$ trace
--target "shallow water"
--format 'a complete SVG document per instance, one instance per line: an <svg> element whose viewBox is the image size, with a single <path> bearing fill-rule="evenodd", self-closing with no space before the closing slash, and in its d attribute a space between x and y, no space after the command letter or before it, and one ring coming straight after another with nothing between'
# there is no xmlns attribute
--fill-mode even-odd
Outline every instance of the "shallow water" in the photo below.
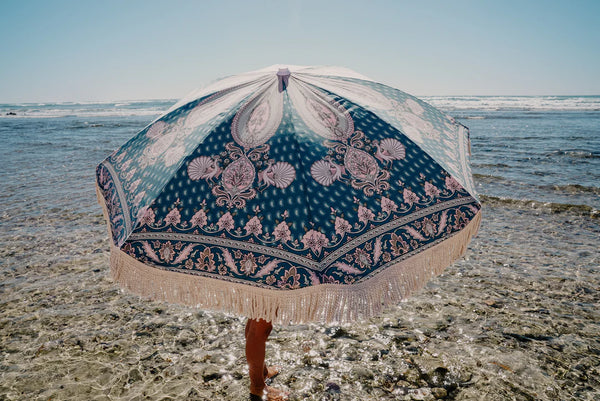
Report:
<svg viewBox="0 0 600 401"><path fill-rule="evenodd" d="M485 218L479 236L474 240L467 255L418 294L382 316L363 323L341 327L312 324L275 328L267 348L267 360L284 368L273 384L291 391L296 399L331 400L427 399L490 400L595 400L600 392L600 311L600 280L597 269L600 259L597 249L600 227L597 220L565 213L557 215L536 211L484 205ZM0 336L0 395L7 400L33 399L156 400L243 399L248 385L243 348L244 319L145 300L122 292L107 277L108 255L104 224L99 214L83 218L90 229L56 235L43 234L35 238L15 232L2 236L12 244L2 252ZM57 223L40 216L33 221L45 233Z"/></svg>
<svg viewBox="0 0 600 401"><path fill-rule="evenodd" d="M0 400L236 400L245 398L248 384L243 348L243 318L143 300L123 292L108 279L108 237L94 191L94 165L153 118L155 114L100 115L0 119L0 138L5 145L0 151L0 340ZM587 209L552 208L542 203L499 198L512 184L498 188L475 176L484 194L484 218L479 236L473 240L466 256L415 296L376 319L342 327L313 324L275 328L267 349L267 360L284 368L273 384L291 391L294 399L331 400L432 399L479 400L598 400L600 396L600 329L599 220ZM474 171L481 176L505 167L481 167L494 147L481 139L503 119L484 119L466 121L472 132ZM561 200L550 190L539 193L553 203ZM595 198L589 196L581 202L592 208ZM510 151L501 156L512 161ZM499 125L495 135L505 133ZM539 126L531 131L544 132ZM528 180L526 173L519 182Z"/></svg>

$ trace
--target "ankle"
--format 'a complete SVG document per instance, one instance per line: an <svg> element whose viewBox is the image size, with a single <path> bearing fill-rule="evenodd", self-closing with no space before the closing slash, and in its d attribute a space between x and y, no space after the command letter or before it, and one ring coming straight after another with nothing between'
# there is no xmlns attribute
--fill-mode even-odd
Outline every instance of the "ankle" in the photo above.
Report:
<svg viewBox="0 0 600 401"><path fill-rule="evenodd" d="M266 386L264 384L263 386L259 388L251 385L250 388L250 394L262 398Z"/></svg>

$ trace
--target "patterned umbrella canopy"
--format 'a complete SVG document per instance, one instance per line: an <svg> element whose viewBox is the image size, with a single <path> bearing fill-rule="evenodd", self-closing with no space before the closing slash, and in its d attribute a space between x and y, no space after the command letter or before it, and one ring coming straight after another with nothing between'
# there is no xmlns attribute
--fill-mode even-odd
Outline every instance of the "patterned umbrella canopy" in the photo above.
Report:
<svg viewBox="0 0 600 401"><path fill-rule="evenodd" d="M281 323L308 321L345 321L377 314L387 305L398 302L463 254L471 238L477 231L481 215L468 162L468 129L433 107L405 93L340 67L274 67L226 78L179 102L102 162L97 169L97 190L111 232L111 270L114 280L134 292L152 298L242 314Z"/></svg>

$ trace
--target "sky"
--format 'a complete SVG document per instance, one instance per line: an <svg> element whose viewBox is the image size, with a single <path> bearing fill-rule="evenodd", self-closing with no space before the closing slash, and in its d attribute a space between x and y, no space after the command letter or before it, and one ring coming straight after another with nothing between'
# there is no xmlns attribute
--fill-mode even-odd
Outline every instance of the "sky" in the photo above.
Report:
<svg viewBox="0 0 600 401"><path fill-rule="evenodd" d="M369 0L320 1L308 0L179 1L137 0L67 1L2 0L0 16L0 103L130 100L141 99L176 99L219 78L276 64L344 66L376 80L417 95L600 95L600 0L511 0L397 1Z"/></svg>

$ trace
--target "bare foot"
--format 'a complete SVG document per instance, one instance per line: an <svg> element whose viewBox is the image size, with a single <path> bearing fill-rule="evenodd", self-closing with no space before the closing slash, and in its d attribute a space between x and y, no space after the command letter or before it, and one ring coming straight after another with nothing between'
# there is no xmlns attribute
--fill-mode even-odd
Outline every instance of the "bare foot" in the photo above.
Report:
<svg viewBox="0 0 600 401"><path fill-rule="evenodd" d="M290 393L273 387L267 386L265 388L267 399L269 401L284 401L288 400L289 394Z"/></svg>
<svg viewBox="0 0 600 401"><path fill-rule="evenodd" d="M276 365L274 366L272 366L266 367L265 372L265 379L271 379L278 375L280 373L281 369L281 367Z"/></svg>

